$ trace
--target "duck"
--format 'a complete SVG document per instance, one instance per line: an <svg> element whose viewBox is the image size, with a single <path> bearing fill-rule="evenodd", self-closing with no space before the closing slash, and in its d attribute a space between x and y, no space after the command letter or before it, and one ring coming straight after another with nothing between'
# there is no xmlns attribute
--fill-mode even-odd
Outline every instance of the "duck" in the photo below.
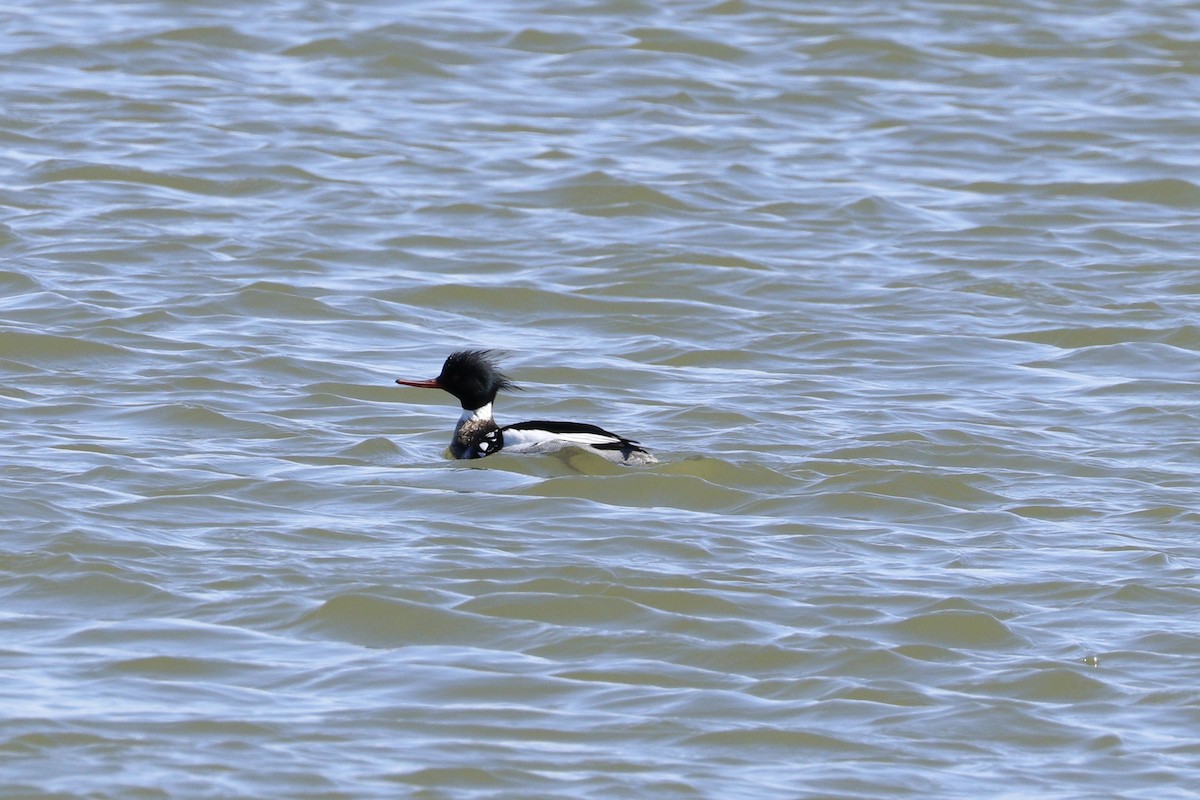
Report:
<svg viewBox="0 0 1200 800"><path fill-rule="evenodd" d="M504 452L512 454L552 453L568 447L577 447L619 464L637 466L657 463L657 459L637 441L614 433L592 424L578 422L535 420L501 426L493 418L493 406L499 392L521 389L501 370L495 351L486 349L453 351L446 359L438 376L427 380L396 379L396 383L407 387L441 389L460 401L462 413L454 429L449 448L454 459L478 459Z"/></svg>

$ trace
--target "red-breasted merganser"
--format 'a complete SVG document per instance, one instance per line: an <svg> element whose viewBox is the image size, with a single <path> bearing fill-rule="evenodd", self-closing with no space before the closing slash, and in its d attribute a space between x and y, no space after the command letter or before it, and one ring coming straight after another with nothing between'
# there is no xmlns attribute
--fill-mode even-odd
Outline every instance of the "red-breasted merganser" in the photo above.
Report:
<svg viewBox="0 0 1200 800"><path fill-rule="evenodd" d="M450 445L451 454L458 459L482 458L503 450L510 453L548 453L570 446L582 448L615 462L628 465L656 464L656 459L636 442L593 425L581 423L535 420L499 427L493 419L492 408L498 391L519 388L499 369L492 350L466 350L452 353L446 360L437 378L421 381L398 379L396 383L406 386L443 389L460 401L463 413L456 426Z"/></svg>

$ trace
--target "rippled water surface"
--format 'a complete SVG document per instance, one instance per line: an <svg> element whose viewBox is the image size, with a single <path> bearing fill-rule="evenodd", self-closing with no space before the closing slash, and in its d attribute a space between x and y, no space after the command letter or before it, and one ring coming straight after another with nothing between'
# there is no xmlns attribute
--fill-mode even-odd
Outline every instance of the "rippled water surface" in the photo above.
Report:
<svg viewBox="0 0 1200 800"><path fill-rule="evenodd" d="M1188 1L779 3L775 0L504 2L24 3L0 15L0 745L0 794L7 798L445 798L1190 797L1200 783L1200 411L1200 8ZM443 452L458 411L450 397L392 383L435 375L447 352L465 347L497 347L524 391L500 398L498 418L586 420L643 441L662 463L630 470L581 452L454 463Z"/></svg>

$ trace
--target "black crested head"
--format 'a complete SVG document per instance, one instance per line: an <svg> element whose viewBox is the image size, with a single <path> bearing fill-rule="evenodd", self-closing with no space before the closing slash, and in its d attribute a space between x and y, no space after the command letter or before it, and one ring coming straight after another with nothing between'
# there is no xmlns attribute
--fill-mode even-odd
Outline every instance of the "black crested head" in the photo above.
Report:
<svg viewBox="0 0 1200 800"><path fill-rule="evenodd" d="M514 390L519 388L498 368L495 351L489 350L465 350L452 353L446 360L436 380L439 386L460 400L463 410L474 410L493 402L497 393L502 390Z"/></svg>

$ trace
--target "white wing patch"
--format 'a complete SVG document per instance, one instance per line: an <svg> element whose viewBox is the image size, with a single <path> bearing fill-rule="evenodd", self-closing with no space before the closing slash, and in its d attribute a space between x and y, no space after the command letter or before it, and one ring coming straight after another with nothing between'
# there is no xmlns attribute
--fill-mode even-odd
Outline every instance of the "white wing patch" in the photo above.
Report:
<svg viewBox="0 0 1200 800"><path fill-rule="evenodd" d="M516 452L551 452L567 446L585 446L619 442L619 438L590 433L557 433L536 429L510 429L505 429L505 450Z"/></svg>

